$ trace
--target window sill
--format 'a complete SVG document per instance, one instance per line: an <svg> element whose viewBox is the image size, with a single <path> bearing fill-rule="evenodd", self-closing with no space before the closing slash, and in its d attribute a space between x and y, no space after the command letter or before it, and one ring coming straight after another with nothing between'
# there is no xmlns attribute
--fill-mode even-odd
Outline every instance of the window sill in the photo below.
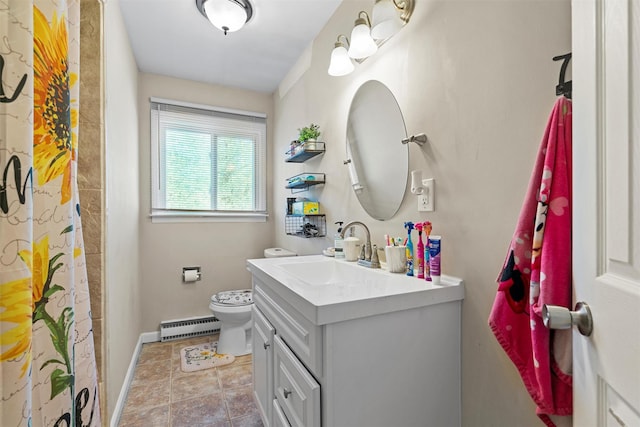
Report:
<svg viewBox="0 0 640 427"><path fill-rule="evenodd" d="M262 213L244 213L234 212L230 213L212 212L182 211L152 211L150 215L152 223L180 223L225 222L266 222L268 215L266 212Z"/></svg>

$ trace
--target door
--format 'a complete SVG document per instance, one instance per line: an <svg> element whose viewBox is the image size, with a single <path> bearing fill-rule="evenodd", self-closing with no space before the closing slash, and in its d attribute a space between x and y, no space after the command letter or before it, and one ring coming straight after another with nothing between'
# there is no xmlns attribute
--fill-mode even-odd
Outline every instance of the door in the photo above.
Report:
<svg viewBox="0 0 640 427"><path fill-rule="evenodd" d="M593 334L585 338L576 331L573 335L574 363L574 426L640 426L640 2L636 0L572 0L573 78L573 182L574 194L573 215L573 275L576 300L589 303L593 317Z"/></svg>
<svg viewBox="0 0 640 427"><path fill-rule="evenodd" d="M253 384L254 400L262 418L265 427L270 427L271 419L272 401L274 400L273 389L273 340L275 329L269 322L259 309L254 304L252 308L252 325L253 355L252 359L253 363Z"/></svg>

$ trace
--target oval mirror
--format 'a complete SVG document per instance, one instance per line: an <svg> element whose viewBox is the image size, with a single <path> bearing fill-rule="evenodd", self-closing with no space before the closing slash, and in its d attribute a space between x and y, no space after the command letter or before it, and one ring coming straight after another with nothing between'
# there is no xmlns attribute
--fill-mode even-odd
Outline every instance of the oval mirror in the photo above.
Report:
<svg viewBox="0 0 640 427"><path fill-rule="evenodd" d="M362 207L373 219L384 220L391 219L399 209L405 194L408 172L408 147L400 142L407 136L402 113L394 96L386 86L378 81L371 80L362 84L355 94L351 104L347 126L347 163L352 186Z"/></svg>

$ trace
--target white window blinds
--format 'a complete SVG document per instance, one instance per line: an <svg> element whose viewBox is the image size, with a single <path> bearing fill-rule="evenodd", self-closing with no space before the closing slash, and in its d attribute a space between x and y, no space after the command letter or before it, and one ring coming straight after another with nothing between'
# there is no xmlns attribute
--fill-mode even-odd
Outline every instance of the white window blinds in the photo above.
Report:
<svg viewBox="0 0 640 427"><path fill-rule="evenodd" d="M151 100L152 164L152 215L194 216L227 216L266 215L266 118L258 116L209 107L179 105Z"/></svg>

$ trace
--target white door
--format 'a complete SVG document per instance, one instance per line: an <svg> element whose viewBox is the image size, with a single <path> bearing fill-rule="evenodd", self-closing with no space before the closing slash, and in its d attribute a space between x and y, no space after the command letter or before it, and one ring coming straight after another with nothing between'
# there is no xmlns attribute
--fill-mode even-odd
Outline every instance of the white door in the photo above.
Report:
<svg viewBox="0 0 640 427"><path fill-rule="evenodd" d="M573 216L573 275L576 300L589 303L593 317L593 334L589 337L581 336L576 330L573 335L574 361L574 426L640 426L640 0L572 0L573 84L573 183L574 193Z"/></svg>

